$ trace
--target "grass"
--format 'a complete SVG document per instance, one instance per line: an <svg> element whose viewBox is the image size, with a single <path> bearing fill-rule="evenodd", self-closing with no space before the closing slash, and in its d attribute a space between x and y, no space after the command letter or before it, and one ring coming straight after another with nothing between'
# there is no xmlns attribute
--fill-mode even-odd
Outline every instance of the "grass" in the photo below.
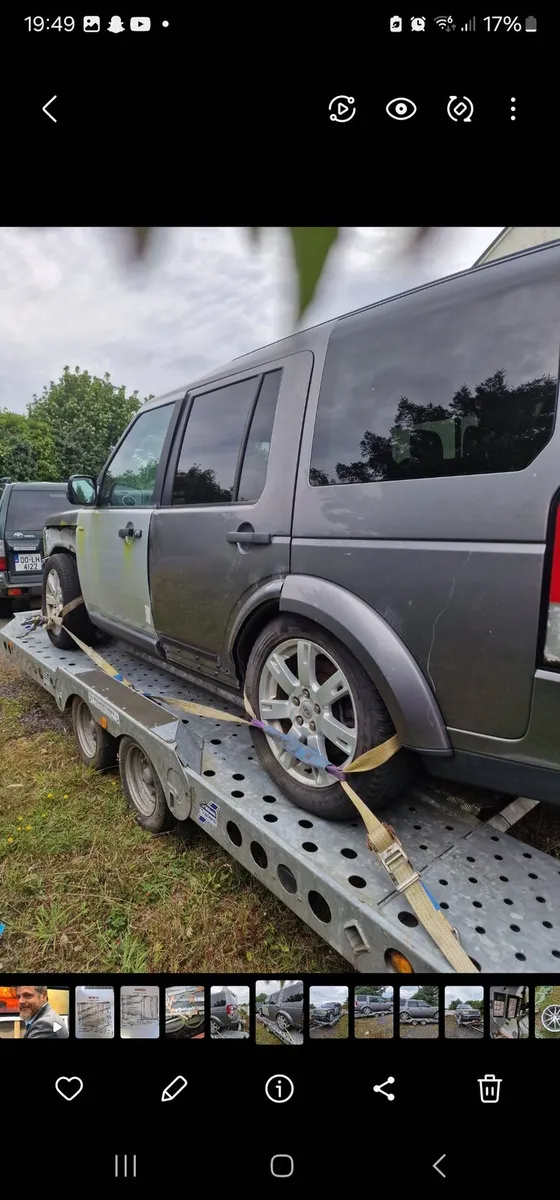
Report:
<svg viewBox="0 0 560 1200"><path fill-rule="evenodd" d="M256 971L268 975L348 971L347 963L190 821L181 833L174 831L155 838L141 829L126 806L117 771L94 773L79 760L69 716L60 713L51 697L7 662L0 659L0 761L3 765L0 822L0 922L7 926L0 940L0 971L21 972L133 973L230 972Z"/></svg>
<svg viewBox="0 0 560 1200"><path fill-rule="evenodd" d="M275 1036L266 1026L262 1025L260 1021L257 1020L256 1024L255 1039L256 1044L261 1045L282 1045L284 1044L281 1039Z"/></svg>
<svg viewBox="0 0 560 1200"><path fill-rule="evenodd" d="M389 1039L393 1037L393 1013L388 1014L382 1014L376 1017L361 1017L355 1020L354 1028L355 1038L360 1039L373 1039L378 1040L385 1039Z"/></svg>
<svg viewBox="0 0 560 1200"><path fill-rule="evenodd" d="M327 1027L318 1027L310 1029L309 1035L312 1040L330 1040L345 1039L349 1037L348 1018L348 1014L346 1010L342 1015L340 1019L335 1025Z"/></svg>

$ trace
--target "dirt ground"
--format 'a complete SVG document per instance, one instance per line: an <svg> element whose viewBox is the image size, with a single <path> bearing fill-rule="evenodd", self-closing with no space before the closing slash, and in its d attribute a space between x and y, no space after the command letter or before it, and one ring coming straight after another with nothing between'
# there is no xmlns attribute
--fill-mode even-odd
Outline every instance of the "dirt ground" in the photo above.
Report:
<svg viewBox="0 0 560 1200"><path fill-rule="evenodd" d="M326 1027L310 1028L309 1033L310 1038L314 1040L340 1040L348 1037L348 1013L343 1013L339 1021L333 1026Z"/></svg>
<svg viewBox="0 0 560 1200"><path fill-rule="evenodd" d="M445 1038L469 1040L480 1040L483 1036L483 1027L482 1023L477 1029L467 1026L461 1026L457 1025L456 1019L454 1015L445 1017Z"/></svg>
<svg viewBox="0 0 560 1200"><path fill-rule="evenodd" d="M393 1013L383 1014L376 1017L362 1017L355 1019L354 1030L355 1038L364 1040L369 1039L379 1040L392 1038L394 1036L393 1031Z"/></svg>
<svg viewBox="0 0 560 1200"><path fill-rule="evenodd" d="M424 1025L413 1025L409 1023L401 1021L399 1025L399 1038L407 1040L424 1040L437 1039L439 1036L439 1030L438 1023Z"/></svg>

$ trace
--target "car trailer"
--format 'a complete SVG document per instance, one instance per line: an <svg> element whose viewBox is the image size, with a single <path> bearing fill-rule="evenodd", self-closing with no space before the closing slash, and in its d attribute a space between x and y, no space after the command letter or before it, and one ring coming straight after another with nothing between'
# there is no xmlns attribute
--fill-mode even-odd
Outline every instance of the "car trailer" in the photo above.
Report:
<svg viewBox="0 0 560 1200"><path fill-rule="evenodd" d="M211 1031L211 1036L212 1040L231 1040L248 1039L250 1035L247 1031L242 1030L220 1029L222 1030Z"/></svg>
<svg viewBox="0 0 560 1200"><path fill-rule="evenodd" d="M103 651L106 659L140 691L131 690L96 667L82 650L57 650L42 627L25 630L33 614L21 613L0 630L0 651L49 693L62 712L76 696L85 702L97 722L115 739L131 738L149 759L161 783L170 811L179 822L190 818L361 973L391 971L394 952L406 956L414 972L449 972L449 965L367 845L362 821L324 821L296 807L277 788L258 762L247 726L190 715L188 719L139 693L143 691L208 705L208 693L185 682L178 670L116 641ZM560 924L552 918L560 884L560 861L508 835L507 828L533 804L515 800L485 823L445 796L424 786L407 790L387 815L422 881L444 911L466 951L481 971L510 973L554 970L560 953ZM236 703L219 704L234 715Z"/></svg>
<svg viewBox="0 0 560 1200"><path fill-rule="evenodd" d="M310 1015L310 1030L313 1029L330 1028L335 1026L341 1019L343 1014L341 1013L337 1014L333 1020L329 1021L321 1021Z"/></svg>
<svg viewBox="0 0 560 1200"><path fill-rule="evenodd" d="M282 1042L288 1045L292 1045L303 1044L304 1038L303 1032L295 1029L282 1029L273 1021L261 1015L257 1015L256 1021L266 1028Z"/></svg>

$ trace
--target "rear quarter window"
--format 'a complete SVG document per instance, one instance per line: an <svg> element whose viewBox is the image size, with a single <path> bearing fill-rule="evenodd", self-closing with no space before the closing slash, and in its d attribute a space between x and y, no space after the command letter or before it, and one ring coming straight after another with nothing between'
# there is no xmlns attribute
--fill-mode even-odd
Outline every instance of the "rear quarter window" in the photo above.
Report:
<svg viewBox="0 0 560 1200"><path fill-rule="evenodd" d="M557 399L560 317L560 271L550 269L546 270L490 268L476 277L447 282L340 320L331 333L319 397L309 476L311 486L319 486L518 471L529 465L552 437Z"/></svg>

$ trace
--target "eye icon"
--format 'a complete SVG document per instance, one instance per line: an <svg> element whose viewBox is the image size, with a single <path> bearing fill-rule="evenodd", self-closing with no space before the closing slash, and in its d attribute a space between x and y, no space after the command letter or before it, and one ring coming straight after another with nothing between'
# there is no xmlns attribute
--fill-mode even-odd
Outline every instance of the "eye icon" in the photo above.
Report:
<svg viewBox="0 0 560 1200"><path fill-rule="evenodd" d="M396 120L406 120L414 116L417 111L417 107L410 99L399 97L390 101L386 107L386 111L389 116Z"/></svg>

